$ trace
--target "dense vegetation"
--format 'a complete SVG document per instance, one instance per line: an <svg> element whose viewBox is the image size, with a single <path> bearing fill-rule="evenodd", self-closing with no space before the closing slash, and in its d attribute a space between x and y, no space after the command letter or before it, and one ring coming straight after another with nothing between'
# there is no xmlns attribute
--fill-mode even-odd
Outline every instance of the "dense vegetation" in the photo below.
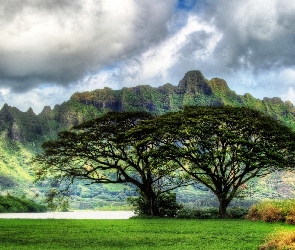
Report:
<svg viewBox="0 0 295 250"><path fill-rule="evenodd" d="M141 213L148 215L174 216L179 207L176 203L176 196L168 192L184 185L190 185L194 182L202 184L213 192L219 202L219 217L225 217L228 205L239 192L240 188L253 178L264 176L275 171L293 167L295 146L295 134L289 127L262 113L245 107L226 107L189 107L179 112L167 114L153 118L149 113L141 112L133 112L107 113L101 117L73 127L71 131L66 131L59 133L57 140L47 142L42 145L44 152L35 157L34 162L38 163L36 172L39 179L53 177L60 185L58 194L66 192L75 180L87 180L89 184L104 183L127 183L137 188L140 196L135 204Z"/></svg>
<svg viewBox="0 0 295 250"><path fill-rule="evenodd" d="M65 187L61 192L68 191L68 186L77 180L86 180L91 184L100 183L106 184L123 183L128 183L137 188L146 202L148 214L158 216L161 212L162 208L160 204L165 204L161 200L172 200L176 201L176 197L171 195L164 196L164 194L181 186L187 184L187 181L176 174L178 168L174 162L160 157L153 157L149 152L157 149L158 143L152 142L138 147L138 143L142 142L141 138L137 138L131 137L127 134L129 130L136 126L137 122L153 118L150 114L145 112L122 112L120 113L110 112L101 117L77 126L73 127L71 131L66 131L59 133L58 139L54 141L48 141L42 145L46 153L37 155L34 161L38 163L37 171L37 176L41 179L48 177L53 176L55 180L62 182Z"/></svg>
<svg viewBox="0 0 295 250"><path fill-rule="evenodd" d="M9 195L5 195L7 196L0 196L0 213L19 212L44 212L48 209L43 205L41 205L31 200L24 198L19 198Z"/></svg>
<svg viewBox="0 0 295 250"><path fill-rule="evenodd" d="M295 200L264 200L256 204L251 207L248 214L246 218L252 220L262 220L268 222L284 222L288 224L295 225Z"/></svg>
<svg viewBox="0 0 295 250"><path fill-rule="evenodd" d="M116 220L16 220L1 220L0 221L1 226L0 237L1 250L15 249L22 250L36 250L53 249L66 250L79 249L84 250L103 249L107 250L114 249L126 249L130 250L157 249L177 250L181 249L208 250L242 250L257 249L259 245L263 244L267 236L271 233L283 230L292 230L295 226L275 223L255 222L244 220L189 220L167 219Z"/></svg>
<svg viewBox="0 0 295 250"><path fill-rule="evenodd" d="M151 120L141 122L128 136L136 135L142 138L143 144L137 143L141 146L148 144L147 141L155 143L158 147L156 151L151 153L157 158L162 158L166 161L171 161L176 163L182 171L197 182L202 184L215 194L219 202L219 212L221 217L226 216L226 209L229 204L238 194L247 182L255 177L261 177L278 170L284 170L288 167L293 168L295 134L291 129L270 117L260 112L244 107L226 107L187 107L181 112L164 114Z"/></svg>

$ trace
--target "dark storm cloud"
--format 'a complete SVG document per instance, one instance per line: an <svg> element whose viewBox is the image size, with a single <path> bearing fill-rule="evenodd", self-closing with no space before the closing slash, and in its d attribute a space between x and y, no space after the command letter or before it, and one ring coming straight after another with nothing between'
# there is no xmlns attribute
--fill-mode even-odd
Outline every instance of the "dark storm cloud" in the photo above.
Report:
<svg viewBox="0 0 295 250"><path fill-rule="evenodd" d="M250 0L243 1L223 0L219 1L207 1L211 2L203 17L206 20L211 20L211 23L217 27L217 30L222 33L222 38L216 47L214 53L218 61L223 64L225 70L233 69L235 70L244 69L252 69L253 71L268 70L274 68L295 67L295 6L294 2L285 0L257 0L259 1Z"/></svg>
<svg viewBox="0 0 295 250"><path fill-rule="evenodd" d="M46 1L40 0L9 0L0 6L0 27L2 34L0 40L0 87L9 87L15 92L25 91L45 83L52 83L63 86L67 86L71 83L77 82L87 75L96 72L100 69L113 65L120 61L138 54L157 43L165 39L169 33L167 23L173 13L176 1L165 0L160 2L155 0L151 1L147 0L142 1L126 0L118 2L113 0L70 0L50 0Z"/></svg>
<svg viewBox="0 0 295 250"><path fill-rule="evenodd" d="M200 30L202 31L197 31L190 34L186 37L186 42L183 46L178 53L180 54L180 58L181 60L185 59L192 58L195 60L196 58L200 58L202 55L207 53L207 50L208 44L214 35L214 34L205 30Z"/></svg>

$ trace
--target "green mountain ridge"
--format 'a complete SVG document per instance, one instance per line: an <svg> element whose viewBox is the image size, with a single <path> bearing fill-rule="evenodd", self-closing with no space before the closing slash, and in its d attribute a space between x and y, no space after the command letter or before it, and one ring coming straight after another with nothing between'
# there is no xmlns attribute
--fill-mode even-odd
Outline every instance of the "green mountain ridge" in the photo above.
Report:
<svg viewBox="0 0 295 250"><path fill-rule="evenodd" d="M35 114L31 108L24 112L5 104L0 111L0 134L2 139L0 143L0 191L5 192L15 192L27 194L33 196L39 194L40 190L40 186L36 186L33 182L33 170L30 165L30 159L33 155L41 150L41 145L44 141L56 138L58 132L99 116L108 111L147 111L159 115L168 112L181 110L185 106L197 105L208 106L218 106L222 105L241 106L247 106L264 112L277 119L281 120L295 130L295 109L293 105L290 101L285 102L277 97L260 100L255 98L247 93L243 95L238 95L229 88L225 80L217 78L207 80L200 71L195 70L187 72L177 86L167 83L158 87L152 87L148 85L144 85L116 90L107 87L88 92L76 93L67 101L52 108L46 106L40 114ZM87 193L91 193L87 188L78 187ZM104 193L101 188L99 194Z"/></svg>

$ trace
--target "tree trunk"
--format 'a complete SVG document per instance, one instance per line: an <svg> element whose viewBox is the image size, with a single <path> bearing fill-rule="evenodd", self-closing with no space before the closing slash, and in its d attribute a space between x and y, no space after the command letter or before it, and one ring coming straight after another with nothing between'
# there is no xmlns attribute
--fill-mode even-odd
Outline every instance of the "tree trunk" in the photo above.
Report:
<svg viewBox="0 0 295 250"><path fill-rule="evenodd" d="M152 190L146 190L143 192L145 195L145 196L147 203L146 205L148 206L148 214L146 215L157 216L159 215L159 211L158 207L156 203L156 196Z"/></svg>
<svg viewBox="0 0 295 250"><path fill-rule="evenodd" d="M158 216L159 215L159 211L158 207L156 203L156 199L154 195L152 195L150 202L150 215L154 216Z"/></svg>
<svg viewBox="0 0 295 250"><path fill-rule="evenodd" d="M223 198L219 198L219 218L225 218L226 216L226 211L229 204L229 201L228 200Z"/></svg>
<svg viewBox="0 0 295 250"><path fill-rule="evenodd" d="M156 203L156 195L154 190L152 186L152 175L150 171L148 171L147 174L147 178L146 182L144 182L143 188L142 190L145 195L147 200L148 210L149 215L153 216L157 216L159 215L159 211L158 207Z"/></svg>

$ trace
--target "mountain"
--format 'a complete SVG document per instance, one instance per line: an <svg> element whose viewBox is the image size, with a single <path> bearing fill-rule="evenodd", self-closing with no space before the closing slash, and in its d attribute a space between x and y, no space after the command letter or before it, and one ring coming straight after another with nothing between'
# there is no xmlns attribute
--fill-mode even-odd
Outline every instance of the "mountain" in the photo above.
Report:
<svg viewBox="0 0 295 250"><path fill-rule="evenodd" d="M223 79L215 78L211 80L206 80L200 71L190 71L185 74L184 78L180 81L178 87L168 83L157 88L152 87L148 85L143 85L131 88L124 88L120 90L114 90L107 88L96 90L90 92L76 93L72 96L70 101L76 101L82 104L92 106L103 113L107 110L122 111L132 111L143 110L157 114L162 114L171 111L177 111L181 109L185 106L195 105L212 106L228 105L235 106L248 106L266 113L275 118L283 121L289 126L295 129L295 109L290 101L284 102L279 97L269 98L265 98L262 100L257 99L247 93L244 95L237 95L234 91L230 90L227 84Z"/></svg>
<svg viewBox="0 0 295 250"><path fill-rule="evenodd" d="M261 100L255 98L249 94L242 95L238 95L229 88L225 80L217 78L207 80L200 71L195 70L187 72L177 86L167 83L157 88L146 85L115 90L109 88L99 89L89 92L75 93L68 101L56 106L52 109L49 107L44 107L43 111L37 115L31 108L24 112L19 111L17 108L5 104L0 111L0 135L2 139L0 142L0 187L3 192L16 192L19 194L23 193L32 196L37 195L42 189L42 185L36 186L33 182L33 170L30 165L30 159L35 153L40 152L42 142L56 138L58 132L72 127L72 126L97 117L108 111L140 111L144 110L159 115L168 112L181 110L185 106L195 105L210 106L230 105L233 106L247 106L264 112L277 119L281 120L295 130L295 109L292 103L288 101L284 103L279 97L269 98L265 98ZM79 186L79 190L91 196L89 189ZM97 192L103 193L104 188ZM120 188L114 192L120 192Z"/></svg>

